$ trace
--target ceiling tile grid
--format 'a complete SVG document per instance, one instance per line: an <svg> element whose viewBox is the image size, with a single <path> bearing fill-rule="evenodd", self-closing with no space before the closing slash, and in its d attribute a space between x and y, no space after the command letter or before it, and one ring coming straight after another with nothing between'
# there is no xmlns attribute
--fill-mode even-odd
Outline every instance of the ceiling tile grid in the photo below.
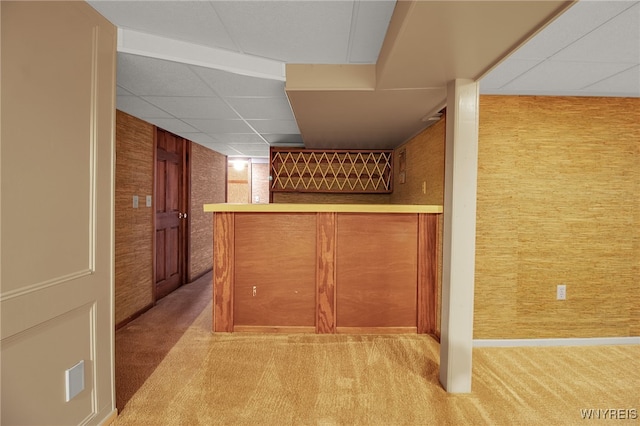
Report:
<svg viewBox="0 0 640 426"><path fill-rule="evenodd" d="M218 16L212 2L202 1L138 1L98 0L88 2L101 14L119 27L131 29L151 34L162 35L166 37L210 47L217 47L234 51L239 51L227 30L224 23Z"/></svg>
<svg viewBox="0 0 640 426"><path fill-rule="evenodd" d="M640 96L640 1L589 1L583 0L572 7L554 21L481 80L481 94L518 94L588 96Z"/></svg>
<svg viewBox="0 0 640 426"><path fill-rule="evenodd" d="M97 0L88 3L126 33L125 38L135 35L150 35L137 38L136 48L121 49L118 54L117 83L117 108L229 156L267 156L269 145L302 146L300 112L293 113L283 80L285 64L376 64L396 7L395 0L146 1ZM579 0L482 78L480 88L483 94L521 94L587 96L640 96L640 1L604 1ZM340 105L311 105L305 120L324 120L331 115L316 108L347 110L336 115L350 116L366 128L362 134L372 130L374 137L362 136L363 144L391 130L372 114L368 125L364 104L355 102L362 111L349 110L350 100ZM421 116L434 107L436 93L442 98L440 87L430 87L435 93L411 102L404 116ZM433 68L439 61L429 43L450 46L454 35L443 32L437 40L427 40L423 49ZM352 131L331 123L317 123L319 139L340 137L332 128ZM454 17L437 15L417 22L422 26L431 19L449 31L457 21L446 23ZM192 55L206 56L201 62L178 52L185 47L194 46ZM385 101L387 110L381 117L395 116L398 106ZM518 10L518 2L505 2L499 11ZM395 123L411 134L417 124ZM183 43L173 50L161 49L173 40ZM140 51L140 46L154 41L159 48ZM465 6L459 2L453 8L464 13ZM274 66L262 73L255 70ZM478 15L485 9L474 7ZM315 139L307 131L305 138Z"/></svg>

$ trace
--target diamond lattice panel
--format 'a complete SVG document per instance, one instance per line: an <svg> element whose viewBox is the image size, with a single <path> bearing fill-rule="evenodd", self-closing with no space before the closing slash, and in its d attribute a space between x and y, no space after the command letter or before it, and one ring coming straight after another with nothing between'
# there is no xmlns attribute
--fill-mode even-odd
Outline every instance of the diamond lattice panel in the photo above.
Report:
<svg viewBox="0 0 640 426"><path fill-rule="evenodd" d="M319 150L287 149L272 148L270 157L271 185L271 192L313 192L336 193L390 193L392 189L392 178L393 150L362 151L334 150L323 151Z"/></svg>

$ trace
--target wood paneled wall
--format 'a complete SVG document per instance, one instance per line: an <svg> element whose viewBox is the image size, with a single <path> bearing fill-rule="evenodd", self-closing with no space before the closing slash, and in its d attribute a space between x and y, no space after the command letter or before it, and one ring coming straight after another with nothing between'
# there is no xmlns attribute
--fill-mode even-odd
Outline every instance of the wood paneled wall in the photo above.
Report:
<svg viewBox="0 0 640 426"><path fill-rule="evenodd" d="M245 164L244 168L238 171L231 162L228 162L227 173L227 202L232 203L251 203L251 171L250 164Z"/></svg>
<svg viewBox="0 0 640 426"><path fill-rule="evenodd" d="M195 143L191 143L191 210L189 223L190 227L190 254L189 281L192 281L212 269L213 249L212 245L213 233L213 225L210 213L203 212L203 204L212 203L224 203L226 199L226 179L227 161L226 156Z"/></svg>
<svg viewBox="0 0 640 426"><path fill-rule="evenodd" d="M153 194L153 176L154 126L121 111L117 111L116 118L115 217L115 323L120 324L139 312L152 306L153 242L153 209L145 206L145 196ZM133 209L133 195L139 195L139 208Z"/></svg>
<svg viewBox="0 0 640 426"><path fill-rule="evenodd" d="M535 338L640 336L640 172L640 99L622 98L518 97L481 96L480 103L479 154L474 331L474 338ZM567 284L567 301L556 301L557 284Z"/></svg>
<svg viewBox="0 0 640 426"><path fill-rule="evenodd" d="M444 155L446 122L444 116L440 120L398 148L394 152L394 190L389 201L393 204L420 204L443 205L444 195ZM400 182L400 154L404 150L406 161L405 170L405 183Z"/></svg>
<svg viewBox="0 0 640 426"><path fill-rule="evenodd" d="M145 206L145 196L153 194L153 168L155 144L154 140L155 126L121 111L116 112L116 173L115 196L115 324L120 326L153 305L153 209ZM224 202L226 183L226 156L191 142L191 244L190 281L212 268L212 249L211 245L213 228L210 214L203 212L202 205L206 203ZM133 195L139 195L139 208L133 209Z"/></svg>
<svg viewBox="0 0 640 426"><path fill-rule="evenodd" d="M269 166L268 162L261 163L253 162L251 164L252 170L251 175L252 181L251 190L252 194L251 199L251 203L269 203Z"/></svg>

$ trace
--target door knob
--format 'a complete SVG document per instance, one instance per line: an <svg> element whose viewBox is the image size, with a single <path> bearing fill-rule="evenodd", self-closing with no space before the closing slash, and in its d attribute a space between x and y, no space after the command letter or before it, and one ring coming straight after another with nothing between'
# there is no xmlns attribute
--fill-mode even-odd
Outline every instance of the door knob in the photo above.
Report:
<svg viewBox="0 0 640 426"><path fill-rule="evenodd" d="M179 219L182 219L183 218L183 214L180 212L178 215Z"/></svg>

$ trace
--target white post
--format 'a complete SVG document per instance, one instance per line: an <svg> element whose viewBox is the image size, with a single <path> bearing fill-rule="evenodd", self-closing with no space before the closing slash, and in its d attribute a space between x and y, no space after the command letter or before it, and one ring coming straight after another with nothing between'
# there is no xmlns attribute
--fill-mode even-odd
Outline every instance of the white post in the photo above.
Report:
<svg viewBox="0 0 640 426"><path fill-rule="evenodd" d="M453 393L471 393L473 328L476 207L478 140L479 84L470 80L455 80L448 83L447 90L445 167L442 293L441 341L440 354L440 381L446 391Z"/></svg>

